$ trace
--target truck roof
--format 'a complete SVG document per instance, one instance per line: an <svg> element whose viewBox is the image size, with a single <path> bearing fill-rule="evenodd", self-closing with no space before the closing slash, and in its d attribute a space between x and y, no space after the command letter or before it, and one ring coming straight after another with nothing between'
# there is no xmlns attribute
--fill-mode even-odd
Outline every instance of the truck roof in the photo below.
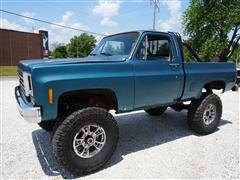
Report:
<svg viewBox="0 0 240 180"><path fill-rule="evenodd" d="M107 37L115 35L123 34L128 33L140 33L141 34L145 32L159 32L167 34L169 34L169 32L156 31L152 30L131 30L133 31L129 31L116 33L106 36Z"/></svg>

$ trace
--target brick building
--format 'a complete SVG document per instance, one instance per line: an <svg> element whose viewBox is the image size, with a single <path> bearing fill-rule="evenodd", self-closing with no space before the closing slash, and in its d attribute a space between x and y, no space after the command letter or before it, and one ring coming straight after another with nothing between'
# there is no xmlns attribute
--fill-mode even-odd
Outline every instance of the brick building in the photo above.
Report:
<svg viewBox="0 0 240 180"><path fill-rule="evenodd" d="M17 65L18 61L22 60L23 59L38 59L43 58L43 55L46 54L46 51L43 51L43 32L46 34L48 33L46 31L39 31L39 34L33 33L16 31L14 30L0 29L0 66L13 66Z"/></svg>

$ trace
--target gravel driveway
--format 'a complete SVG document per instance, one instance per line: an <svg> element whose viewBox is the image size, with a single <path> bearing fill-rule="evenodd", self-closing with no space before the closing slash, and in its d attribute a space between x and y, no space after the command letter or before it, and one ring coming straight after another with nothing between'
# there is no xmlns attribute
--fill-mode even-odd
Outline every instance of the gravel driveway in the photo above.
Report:
<svg viewBox="0 0 240 180"><path fill-rule="evenodd" d="M187 112L183 111L179 113L174 111L169 108L166 113L159 117L152 117L142 111L120 115L116 115L120 130L120 137L117 149L113 157L102 170L84 177L87 178L180 178L240 178L239 165L239 92L228 92L224 94L219 94L223 102L223 116L219 128L215 133L205 136L200 136L192 132L186 124ZM73 176L60 167L53 156L51 144L51 136L45 131L41 129L35 124L30 124L24 121L20 116L15 105L14 88L18 83L16 78L2 78L1 83L1 145L1 178L52 178L56 179L67 178L78 178Z"/></svg>

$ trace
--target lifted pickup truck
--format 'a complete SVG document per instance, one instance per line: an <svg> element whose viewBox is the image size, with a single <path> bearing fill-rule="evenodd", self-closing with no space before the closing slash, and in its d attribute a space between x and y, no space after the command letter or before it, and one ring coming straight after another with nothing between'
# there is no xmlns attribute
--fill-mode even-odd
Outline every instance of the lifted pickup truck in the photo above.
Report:
<svg viewBox="0 0 240 180"><path fill-rule="evenodd" d="M27 121L37 123L45 130L52 131L53 137L52 141L54 154L59 163L74 174L83 174L95 171L102 167L111 157L117 145L119 133L117 124L109 110L115 110L117 114L137 110L144 110L150 115L156 116L162 114L169 106L177 111L188 108L188 117L187 121L192 130L201 134L209 134L216 130L222 115L222 104L220 98L211 91L214 89L228 91L234 87L236 78L236 68L234 63L200 62L184 62L181 37L176 33L170 32L166 33L153 31L134 31L105 37L92 52L88 57L84 58L52 60L30 60L20 61L18 69L20 85L14 89L20 113Z"/></svg>

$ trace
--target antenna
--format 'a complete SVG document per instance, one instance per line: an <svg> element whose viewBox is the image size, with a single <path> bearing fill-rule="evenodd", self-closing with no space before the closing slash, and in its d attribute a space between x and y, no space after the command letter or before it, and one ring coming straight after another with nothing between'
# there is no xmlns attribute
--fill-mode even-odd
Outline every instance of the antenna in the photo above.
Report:
<svg viewBox="0 0 240 180"><path fill-rule="evenodd" d="M151 5L155 6L154 7L153 18L153 30L157 30L155 28L155 26L156 22L155 24L156 18L156 10L158 9L159 11L159 5L158 7L159 0L149 0L151 1Z"/></svg>

